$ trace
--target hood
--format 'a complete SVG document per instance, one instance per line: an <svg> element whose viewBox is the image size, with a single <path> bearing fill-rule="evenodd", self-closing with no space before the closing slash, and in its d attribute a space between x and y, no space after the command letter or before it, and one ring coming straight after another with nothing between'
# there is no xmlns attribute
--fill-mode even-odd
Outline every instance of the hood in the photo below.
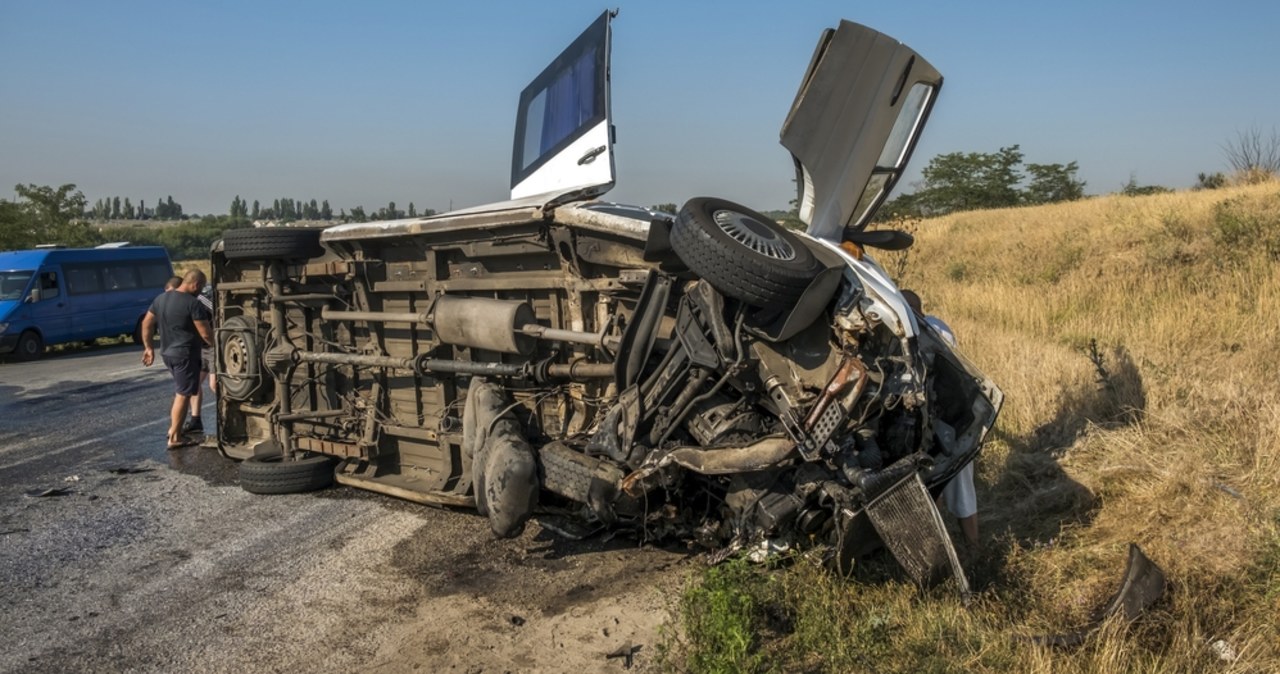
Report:
<svg viewBox="0 0 1280 674"><path fill-rule="evenodd" d="M781 132L781 144L791 152L795 163L800 219L808 225L807 233L817 238L840 242L845 232L863 229L900 178L942 84L942 76L916 52L891 37L856 23L842 21L837 28L823 32Z"/></svg>

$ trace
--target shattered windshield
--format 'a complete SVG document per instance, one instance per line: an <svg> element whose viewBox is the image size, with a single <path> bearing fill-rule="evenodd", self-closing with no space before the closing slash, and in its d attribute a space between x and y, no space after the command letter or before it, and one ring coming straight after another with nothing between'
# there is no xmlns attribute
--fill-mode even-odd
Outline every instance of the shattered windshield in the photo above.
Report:
<svg viewBox="0 0 1280 674"><path fill-rule="evenodd" d="M33 274L33 271L4 271L0 273L0 301L9 300L20 300Z"/></svg>

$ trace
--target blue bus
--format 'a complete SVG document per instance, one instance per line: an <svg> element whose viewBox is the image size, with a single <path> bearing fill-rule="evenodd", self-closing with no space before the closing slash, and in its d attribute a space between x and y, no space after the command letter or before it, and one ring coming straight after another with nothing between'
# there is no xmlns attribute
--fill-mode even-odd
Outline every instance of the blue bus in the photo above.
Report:
<svg viewBox="0 0 1280 674"><path fill-rule="evenodd" d="M39 359L48 345L131 334L135 342L141 342L141 322L152 301L164 288L173 271L166 249L158 246L109 245L91 249L54 248L20 251L0 252L0 354L11 353L23 360Z"/></svg>

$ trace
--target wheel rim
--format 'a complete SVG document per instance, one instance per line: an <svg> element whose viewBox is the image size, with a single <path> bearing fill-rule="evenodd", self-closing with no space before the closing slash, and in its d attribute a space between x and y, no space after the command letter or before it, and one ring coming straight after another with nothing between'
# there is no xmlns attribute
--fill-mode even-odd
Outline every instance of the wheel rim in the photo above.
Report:
<svg viewBox="0 0 1280 674"><path fill-rule="evenodd" d="M757 254L769 259L781 261L789 261L796 258L795 249L772 228L747 215L732 210L722 209L715 212L711 217L719 229L731 238Z"/></svg>
<svg viewBox="0 0 1280 674"><path fill-rule="evenodd" d="M232 334L224 344L223 353L223 367L227 376L241 377L246 376L248 356L248 348L244 337L238 334Z"/></svg>

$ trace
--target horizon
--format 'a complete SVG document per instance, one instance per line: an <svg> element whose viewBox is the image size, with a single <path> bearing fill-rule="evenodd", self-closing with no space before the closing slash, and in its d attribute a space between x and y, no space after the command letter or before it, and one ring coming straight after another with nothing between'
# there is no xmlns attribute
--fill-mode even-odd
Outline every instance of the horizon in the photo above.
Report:
<svg viewBox="0 0 1280 674"><path fill-rule="evenodd" d="M377 209L388 203L440 211L506 199L516 100L525 84L605 7L572 1L552 8L499 1L479 7L380 3L355 7L329 2L296 8L234 1L215 7L187 7L149 1L118 6L21 0L10 4L0 37L0 84L19 104L0 107L0 190L11 195L13 184L76 184L89 202L116 196L148 201L172 196L187 213L226 214L234 197L268 203L277 198L328 200L334 210ZM922 3L854 8L827 0L797 8L750 3L624 5L614 22L612 80L618 184L604 199L648 206L712 193L762 210L786 210L794 194L792 161L776 138L820 31L846 18L891 35L919 52L942 72L946 84L897 193L914 191L922 168L936 155L1020 145L1027 163L1077 163L1088 195L1112 193L1129 181L1178 189L1194 185L1196 174L1228 170L1222 146L1247 129L1274 130L1280 94L1264 84L1280 53L1269 31L1280 22L1280 8L1267 3L1083 3L1070 7L1031 8L1013 2L938 8Z"/></svg>

